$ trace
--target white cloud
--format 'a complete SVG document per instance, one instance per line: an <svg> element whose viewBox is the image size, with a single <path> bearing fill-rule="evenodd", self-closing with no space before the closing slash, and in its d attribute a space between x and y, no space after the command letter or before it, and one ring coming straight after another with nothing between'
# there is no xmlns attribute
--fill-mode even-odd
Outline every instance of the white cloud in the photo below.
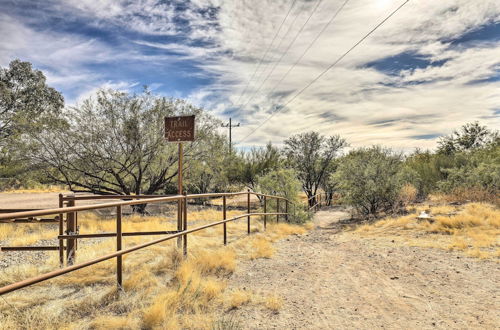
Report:
<svg viewBox="0 0 500 330"><path fill-rule="evenodd" d="M448 41L485 24L500 21L500 2L492 0L486 1L447 0L436 2L411 1L372 36L280 113L275 115L242 145L263 144L268 140L279 141L292 134L312 129L318 130L326 134L337 133L346 136L353 145L384 144L398 148L433 147L437 141L415 137L436 134L445 134L468 121L479 120L493 128L500 128L500 118L491 118L492 110L500 104L500 85L499 81L477 85L470 82L496 75L500 62L500 43L484 42L469 48L453 48ZM278 96L267 94L295 61L343 0L323 3L311 22L263 88L236 117L246 120L246 126L237 132L236 140L248 134L267 118L269 110L294 96L288 93L302 88L403 1L350 1L345 9L282 84L277 87ZM261 83L252 83L242 102L236 102L289 6L289 1L261 1L257 3L224 2L219 13L220 34L218 38L221 46L233 53L234 57L227 56L202 68L220 73L220 79L202 92L197 90L198 102L222 114L231 103L227 99L237 103L236 107L244 105ZM390 76L364 66L370 62L409 51L426 56L433 61L448 59L444 65L404 71L400 76ZM292 12L283 30L298 15L296 23L280 48L272 50L268 59L278 59L315 2L303 3ZM384 126L370 124L382 120L395 120ZM220 86L232 86L229 91ZM213 93L219 93L220 98L214 98ZM206 95L206 102L199 96Z"/></svg>
<svg viewBox="0 0 500 330"><path fill-rule="evenodd" d="M111 89L116 91L125 92L132 92L133 88L139 85L139 82L117 81L105 81L107 82L97 84L99 85L92 86L85 90L80 93L76 100L71 103L70 106L76 105L93 96L100 90L104 90Z"/></svg>
<svg viewBox="0 0 500 330"><path fill-rule="evenodd" d="M275 46L281 42L280 48L273 47L240 101L240 96L292 2L288 0L235 1L231 0L199 0L166 2L157 0L125 1L57 0L53 10L67 15L84 18L98 28L107 28L118 34L122 30L138 32L128 49L115 48L97 40L51 31L38 32L5 15L0 15L0 30L5 32L0 47L0 65L5 65L15 55L44 66L50 82L56 85L74 84L84 96L103 84L119 88L132 88L136 82L112 80L86 68L88 64L132 61L165 65L180 61L194 62L199 71L189 74L212 79L210 85L194 90L189 97L190 101L211 110L216 115L224 114L232 107L237 110L231 115L244 124L235 134L236 142L268 118L270 110L288 100L363 36L404 0L356 0L349 3L303 59L273 93L268 95L344 0L322 1L319 9L258 94L257 88L308 16L316 2L299 0L276 39ZM433 147L436 140L419 138L424 135L445 134L468 121L479 120L493 128L500 128L500 118L492 116L492 110L500 106L500 82L492 81L479 84L473 82L497 75L500 63L500 42L486 41L455 48L449 41L486 24L500 22L500 2L496 0L471 1L467 0L421 1L412 0L393 17L334 68L253 134L242 146L261 145L269 140L280 141L292 134L314 129L326 134L342 134L353 145L382 144L401 149L416 147ZM402 71L397 75L389 75L366 66L371 62L397 55L404 52L417 54L435 62L446 60L444 64ZM139 46L162 49L175 55L144 55ZM176 36L175 42L160 42L152 37Z"/></svg>

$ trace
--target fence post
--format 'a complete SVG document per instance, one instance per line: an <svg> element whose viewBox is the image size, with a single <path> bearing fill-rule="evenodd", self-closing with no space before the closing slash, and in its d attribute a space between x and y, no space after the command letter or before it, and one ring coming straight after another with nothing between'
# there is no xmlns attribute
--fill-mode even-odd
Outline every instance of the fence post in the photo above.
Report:
<svg viewBox="0 0 500 330"><path fill-rule="evenodd" d="M293 217L294 221L297 221L296 210L296 204L294 203L292 203L293 211Z"/></svg>
<svg viewBox="0 0 500 330"><path fill-rule="evenodd" d="M122 209L121 205L118 205L116 211L117 212L116 219L116 224L117 242L116 240L117 251L123 250L122 249ZM122 256L120 255L121 256L117 256L117 284L119 289L123 288L122 281Z"/></svg>
<svg viewBox="0 0 500 330"><path fill-rule="evenodd" d="M64 265L64 241L63 239L59 239L59 256L60 266L63 267ZM60 213L58 217L59 217L59 235L63 235L64 233L64 228L63 213ZM59 193L59 208L63 208L63 195Z"/></svg>
<svg viewBox="0 0 500 330"><path fill-rule="evenodd" d="M287 222L289 221L288 212L289 205L287 204L289 204L288 199L285 199L285 221Z"/></svg>
<svg viewBox="0 0 500 330"><path fill-rule="evenodd" d="M276 218L276 222L279 223L279 212L280 206L279 208L280 203L280 199L278 198L276 198L276 214L277 212Z"/></svg>
<svg viewBox="0 0 500 330"><path fill-rule="evenodd" d="M72 238L71 238L67 240L67 251L66 255L67 261L67 265L73 265L74 261L76 257L75 247L76 245L76 239ZM72 213L67 213L67 234L70 235L75 234L76 230L75 212L70 212ZM75 205L75 201L76 200L72 199L68 201L68 207L76 206Z"/></svg>
<svg viewBox="0 0 500 330"><path fill-rule="evenodd" d="M264 218L264 228L266 231L267 225L267 196L264 196L263 206Z"/></svg>
<svg viewBox="0 0 500 330"><path fill-rule="evenodd" d="M247 214L249 214L250 214L250 189L248 189L247 192ZM247 218L247 233L250 234L250 216L248 215Z"/></svg>
<svg viewBox="0 0 500 330"><path fill-rule="evenodd" d="M224 245L227 245L227 224L225 221L223 224L223 233ZM226 208L226 197L224 194L223 199L223 220L225 220L227 219Z"/></svg>
<svg viewBox="0 0 500 330"><path fill-rule="evenodd" d="M177 231L182 231L183 229L183 219L182 214L183 212L182 199L179 199L177 202ZM180 249L182 245L183 236L179 236L177 239L177 247Z"/></svg>
<svg viewBox="0 0 500 330"><path fill-rule="evenodd" d="M183 230L186 231L187 229L187 193L185 192L183 192L184 197L183 202ZM187 234L184 234L183 237L183 252L184 256L187 256Z"/></svg>

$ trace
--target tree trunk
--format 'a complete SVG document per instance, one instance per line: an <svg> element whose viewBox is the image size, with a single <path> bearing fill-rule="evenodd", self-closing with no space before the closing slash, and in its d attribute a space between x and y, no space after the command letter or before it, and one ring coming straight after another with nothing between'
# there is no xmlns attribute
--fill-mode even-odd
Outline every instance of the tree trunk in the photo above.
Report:
<svg viewBox="0 0 500 330"><path fill-rule="evenodd" d="M133 213L137 213L143 215L145 215L147 213L146 210L147 205L146 203L144 204L138 204L130 206L132 207L132 209Z"/></svg>

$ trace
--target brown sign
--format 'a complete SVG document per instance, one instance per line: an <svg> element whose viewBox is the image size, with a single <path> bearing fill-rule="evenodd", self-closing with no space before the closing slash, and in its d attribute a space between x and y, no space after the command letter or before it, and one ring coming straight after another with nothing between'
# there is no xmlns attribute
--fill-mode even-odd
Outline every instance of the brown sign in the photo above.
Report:
<svg viewBox="0 0 500 330"><path fill-rule="evenodd" d="M195 116L193 115L191 116L165 117L165 137L167 141L172 142L190 141L194 141L195 121Z"/></svg>

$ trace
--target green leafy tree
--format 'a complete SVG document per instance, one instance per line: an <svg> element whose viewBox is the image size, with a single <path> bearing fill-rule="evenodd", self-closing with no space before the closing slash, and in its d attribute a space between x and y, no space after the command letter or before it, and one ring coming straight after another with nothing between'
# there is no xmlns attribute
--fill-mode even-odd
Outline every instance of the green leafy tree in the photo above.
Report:
<svg viewBox="0 0 500 330"><path fill-rule="evenodd" d="M61 94L53 88L47 85L45 76L41 71L33 69L31 63L15 60L10 63L8 68L0 68L0 139L4 139L15 134L28 130L41 129L48 126L60 113L64 105L64 100Z"/></svg>
<svg viewBox="0 0 500 330"><path fill-rule="evenodd" d="M310 206L315 205L316 201L314 197L317 193L323 180L327 180L332 168L332 163L341 151L347 144L345 140L338 135L326 137L316 132L307 132L309 133L298 134L291 137L285 141L284 151L289 165L296 170L299 179L302 185L302 188L308 197Z"/></svg>
<svg viewBox="0 0 500 330"><path fill-rule="evenodd" d="M338 189L338 183L335 179L335 178L332 174L337 170L339 163L338 159L334 159L331 163L329 168L326 170L327 174L324 179L320 182L320 189L322 189L325 194L326 204L328 206L332 205L334 194Z"/></svg>
<svg viewBox="0 0 500 330"><path fill-rule="evenodd" d="M476 150L464 157L464 163L446 170L448 174L447 178L439 182L439 188L446 193L450 193L457 189L471 189L473 188L487 192L492 195L500 195L500 145L496 144L486 148Z"/></svg>
<svg viewBox="0 0 500 330"><path fill-rule="evenodd" d="M468 123L464 125L459 129L454 131L451 135L442 137L438 143L438 152L445 154L452 154L456 152L473 150L487 146L498 141L499 137L498 132L494 132L490 130L485 126L480 125L478 121L473 123Z"/></svg>
<svg viewBox="0 0 500 330"><path fill-rule="evenodd" d="M44 129L48 129L65 124L58 119L64 104L64 100L61 94L46 84L46 78L41 71L33 69L30 63L14 59L7 68L0 68L0 179L0 189L31 185L44 178L39 176L39 172L25 158L26 148L25 133L39 132Z"/></svg>
<svg viewBox="0 0 500 330"><path fill-rule="evenodd" d="M448 177L448 173L447 169L453 168L464 161L463 157L459 154L433 153L429 151L423 151L417 150L406 158L404 162L404 168L407 174L412 175L413 179L411 182L417 189L418 193L418 198L422 199L432 192L438 189L438 183Z"/></svg>
<svg viewBox="0 0 500 330"><path fill-rule="evenodd" d="M335 181L338 182L343 201L354 208L361 214L366 216L375 215L383 211L387 212L392 211L398 199L398 195L405 182L401 179L402 160L400 155L395 154L389 149L384 149L380 147L373 147L359 149L352 151L346 156L341 159L338 169L333 175Z"/></svg>
<svg viewBox="0 0 500 330"><path fill-rule="evenodd" d="M102 90L94 97L89 98L80 105L70 109L62 115L70 125L33 135L33 152L28 154L32 162L49 166L45 174L54 181L68 185L71 190L104 194L151 194L168 191L177 175L177 165L178 159L177 144L166 142L164 138L164 116L196 114L196 138L194 142L184 144L185 170L193 162L203 160L209 150L204 146L217 136L216 128L219 123L203 111L181 100L158 97L147 91L139 95L131 95L121 92L109 90ZM144 211L145 206L137 206L138 213Z"/></svg>
<svg viewBox="0 0 500 330"><path fill-rule="evenodd" d="M219 192L226 191L229 184L228 175L228 164L230 164L232 160L232 155L226 152L228 147L225 137L218 135L213 135L211 139L202 147L206 149L200 156L200 159L194 162L191 162L186 174L186 179L188 187L188 191L191 193L198 193Z"/></svg>
<svg viewBox="0 0 500 330"><path fill-rule="evenodd" d="M253 148L248 152L243 154L240 163L240 167L237 174L238 180L244 184L249 188L255 191L258 177L267 174L265 173L281 168L283 163L279 149L275 147L269 142L264 148Z"/></svg>

